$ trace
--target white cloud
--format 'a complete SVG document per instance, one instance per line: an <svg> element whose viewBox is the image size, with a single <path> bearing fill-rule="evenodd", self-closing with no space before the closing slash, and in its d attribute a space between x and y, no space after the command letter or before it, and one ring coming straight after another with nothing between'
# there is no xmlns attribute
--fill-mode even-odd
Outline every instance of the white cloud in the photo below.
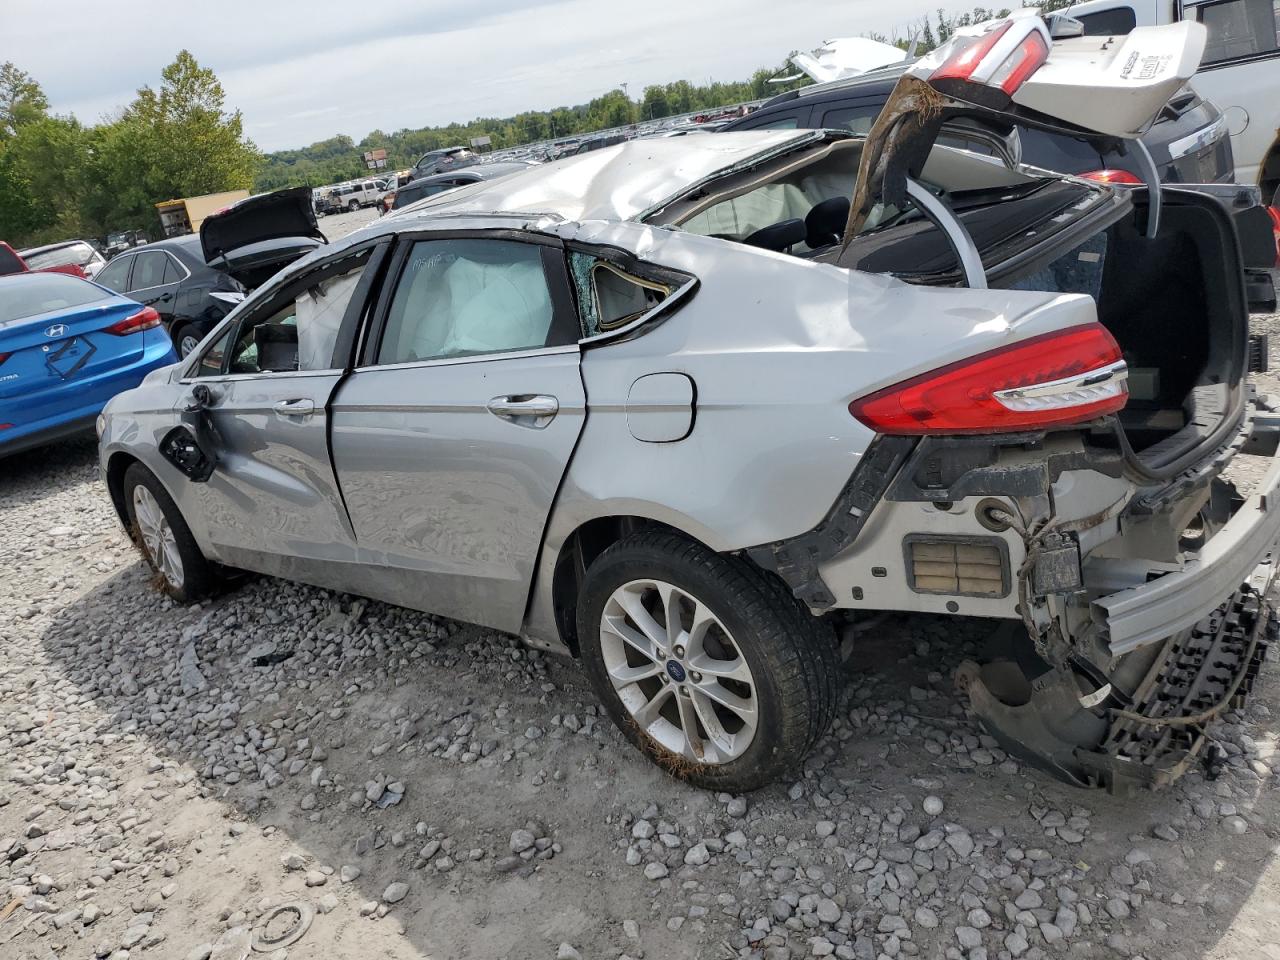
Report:
<svg viewBox="0 0 1280 960"><path fill-rule="evenodd" d="M51 35L47 2L4 0L0 15L0 61L12 60L42 83L54 108L93 123L127 103L140 85L158 85L160 70L183 46L220 75L231 105L243 111L247 131L264 150L300 146L342 132L359 139L372 129L395 130L581 103L625 81L636 99L647 83L744 79L755 67L778 63L791 49L809 49L825 38L899 29L935 8L936 0L905 0L892 6L870 0L792 0L782 5L773 0L645 0L628 4L581 0L430 2L391 0L365 6L328 0L298 3L263 0L228 0L218 5L132 0L106 5L75 0L58 6L58 29Z"/></svg>

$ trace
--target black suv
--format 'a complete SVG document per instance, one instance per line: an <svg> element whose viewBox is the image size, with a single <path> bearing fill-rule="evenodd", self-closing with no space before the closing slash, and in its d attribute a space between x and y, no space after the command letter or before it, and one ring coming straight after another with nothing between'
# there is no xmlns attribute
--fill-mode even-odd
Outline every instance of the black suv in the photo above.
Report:
<svg viewBox="0 0 1280 960"><path fill-rule="evenodd" d="M909 62L878 69L852 78L809 86L774 97L754 112L721 128L721 132L744 130L835 128L865 136ZM1186 87L1173 97L1142 140L1151 154L1162 181L1172 183L1234 183L1234 164L1226 122L1216 107ZM1140 183L1140 170L1133 154L1101 149L1086 140L1018 126L1014 150L1020 149L1021 162L1055 172L1082 175L1112 182ZM968 127L947 125L937 142L986 153L997 153L988 136Z"/></svg>

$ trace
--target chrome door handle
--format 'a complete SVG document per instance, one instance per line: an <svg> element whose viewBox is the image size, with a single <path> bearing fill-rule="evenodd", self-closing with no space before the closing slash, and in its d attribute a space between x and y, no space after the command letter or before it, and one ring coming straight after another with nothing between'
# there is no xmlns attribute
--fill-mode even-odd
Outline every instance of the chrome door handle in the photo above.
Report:
<svg viewBox="0 0 1280 960"><path fill-rule="evenodd" d="M311 399L305 398L279 401L272 405L274 410L277 414L287 416L306 416L314 413L315 405Z"/></svg>
<svg viewBox="0 0 1280 960"><path fill-rule="evenodd" d="M487 405L487 409L496 416L524 426L539 428L545 427L560 410L557 398L546 395L509 395L492 398Z"/></svg>

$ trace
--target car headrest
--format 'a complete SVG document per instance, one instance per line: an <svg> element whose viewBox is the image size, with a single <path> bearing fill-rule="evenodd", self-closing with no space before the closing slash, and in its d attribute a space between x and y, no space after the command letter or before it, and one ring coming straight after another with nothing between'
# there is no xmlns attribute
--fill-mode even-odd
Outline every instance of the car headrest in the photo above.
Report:
<svg viewBox="0 0 1280 960"><path fill-rule="evenodd" d="M760 229L747 236L742 242L747 245L782 252L805 240L806 234L805 222L798 218L782 221Z"/></svg>
<svg viewBox="0 0 1280 960"><path fill-rule="evenodd" d="M806 235L805 242L810 248L815 249L839 242L842 237L848 219L851 203L849 198L841 196L827 199L815 205L805 217Z"/></svg>
<svg viewBox="0 0 1280 960"><path fill-rule="evenodd" d="M264 323L254 328L254 338L257 348L259 371L289 371L298 369L298 327L293 324L270 324Z"/></svg>

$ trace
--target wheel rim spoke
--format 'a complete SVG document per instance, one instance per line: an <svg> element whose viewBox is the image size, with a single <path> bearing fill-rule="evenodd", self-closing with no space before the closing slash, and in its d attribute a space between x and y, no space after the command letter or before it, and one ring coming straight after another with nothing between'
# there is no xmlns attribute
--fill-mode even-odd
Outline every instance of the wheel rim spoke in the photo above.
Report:
<svg viewBox="0 0 1280 960"><path fill-rule="evenodd" d="M735 735L729 734L724 728L711 703L696 687L691 698L694 710L711 744L721 756L728 758L734 755ZM754 731L754 724L749 729Z"/></svg>
<svg viewBox="0 0 1280 960"><path fill-rule="evenodd" d="M664 686L639 709L633 715L638 725L643 729L649 729L659 717L660 711L672 694L672 687Z"/></svg>
<svg viewBox="0 0 1280 960"><path fill-rule="evenodd" d="M751 668L723 622L711 608L680 587L658 580L637 580L620 585L606 601L600 624L600 645L606 672L616 695L637 727L664 749L698 763L726 763L741 757L753 741L758 725L756 690Z"/></svg>
<svg viewBox="0 0 1280 960"><path fill-rule="evenodd" d="M699 728L697 716L692 696L688 695L681 695L677 697L680 720L689 749L689 754L693 760L704 761L707 757L707 751Z"/></svg>
<svg viewBox="0 0 1280 960"><path fill-rule="evenodd" d="M635 625L655 646L662 656L666 651L667 633L664 627L660 625L643 605L640 592L621 591L614 596Z"/></svg>
<svg viewBox="0 0 1280 960"><path fill-rule="evenodd" d="M611 616L606 613L602 626L603 630L619 638L637 652L651 661L655 662L663 660L662 650L653 641L630 626L622 616Z"/></svg>
<svg viewBox="0 0 1280 960"><path fill-rule="evenodd" d="M751 684L752 678L750 670L745 661L739 656L732 660L720 660L705 656L700 656L689 661L692 668L701 674L720 679L736 680L743 683Z"/></svg>
<svg viewBox="0 0 1280 960"><path fill-rule="evenodd" d="M665 671L662 664L653 662L638 666L626 666L622 665L608 667L609 673L616 686L623 686L638 683L639 681L663 675Z"/></svg>
<svg viewBox="0 0 1280 960"><path fill-rule="evenodd" d="M753 722L756 715L754 697L750 700L742 698L724 687L717 681L698 684L697 691L709 700L733 712L745 721L749 720Z"/></svg>

